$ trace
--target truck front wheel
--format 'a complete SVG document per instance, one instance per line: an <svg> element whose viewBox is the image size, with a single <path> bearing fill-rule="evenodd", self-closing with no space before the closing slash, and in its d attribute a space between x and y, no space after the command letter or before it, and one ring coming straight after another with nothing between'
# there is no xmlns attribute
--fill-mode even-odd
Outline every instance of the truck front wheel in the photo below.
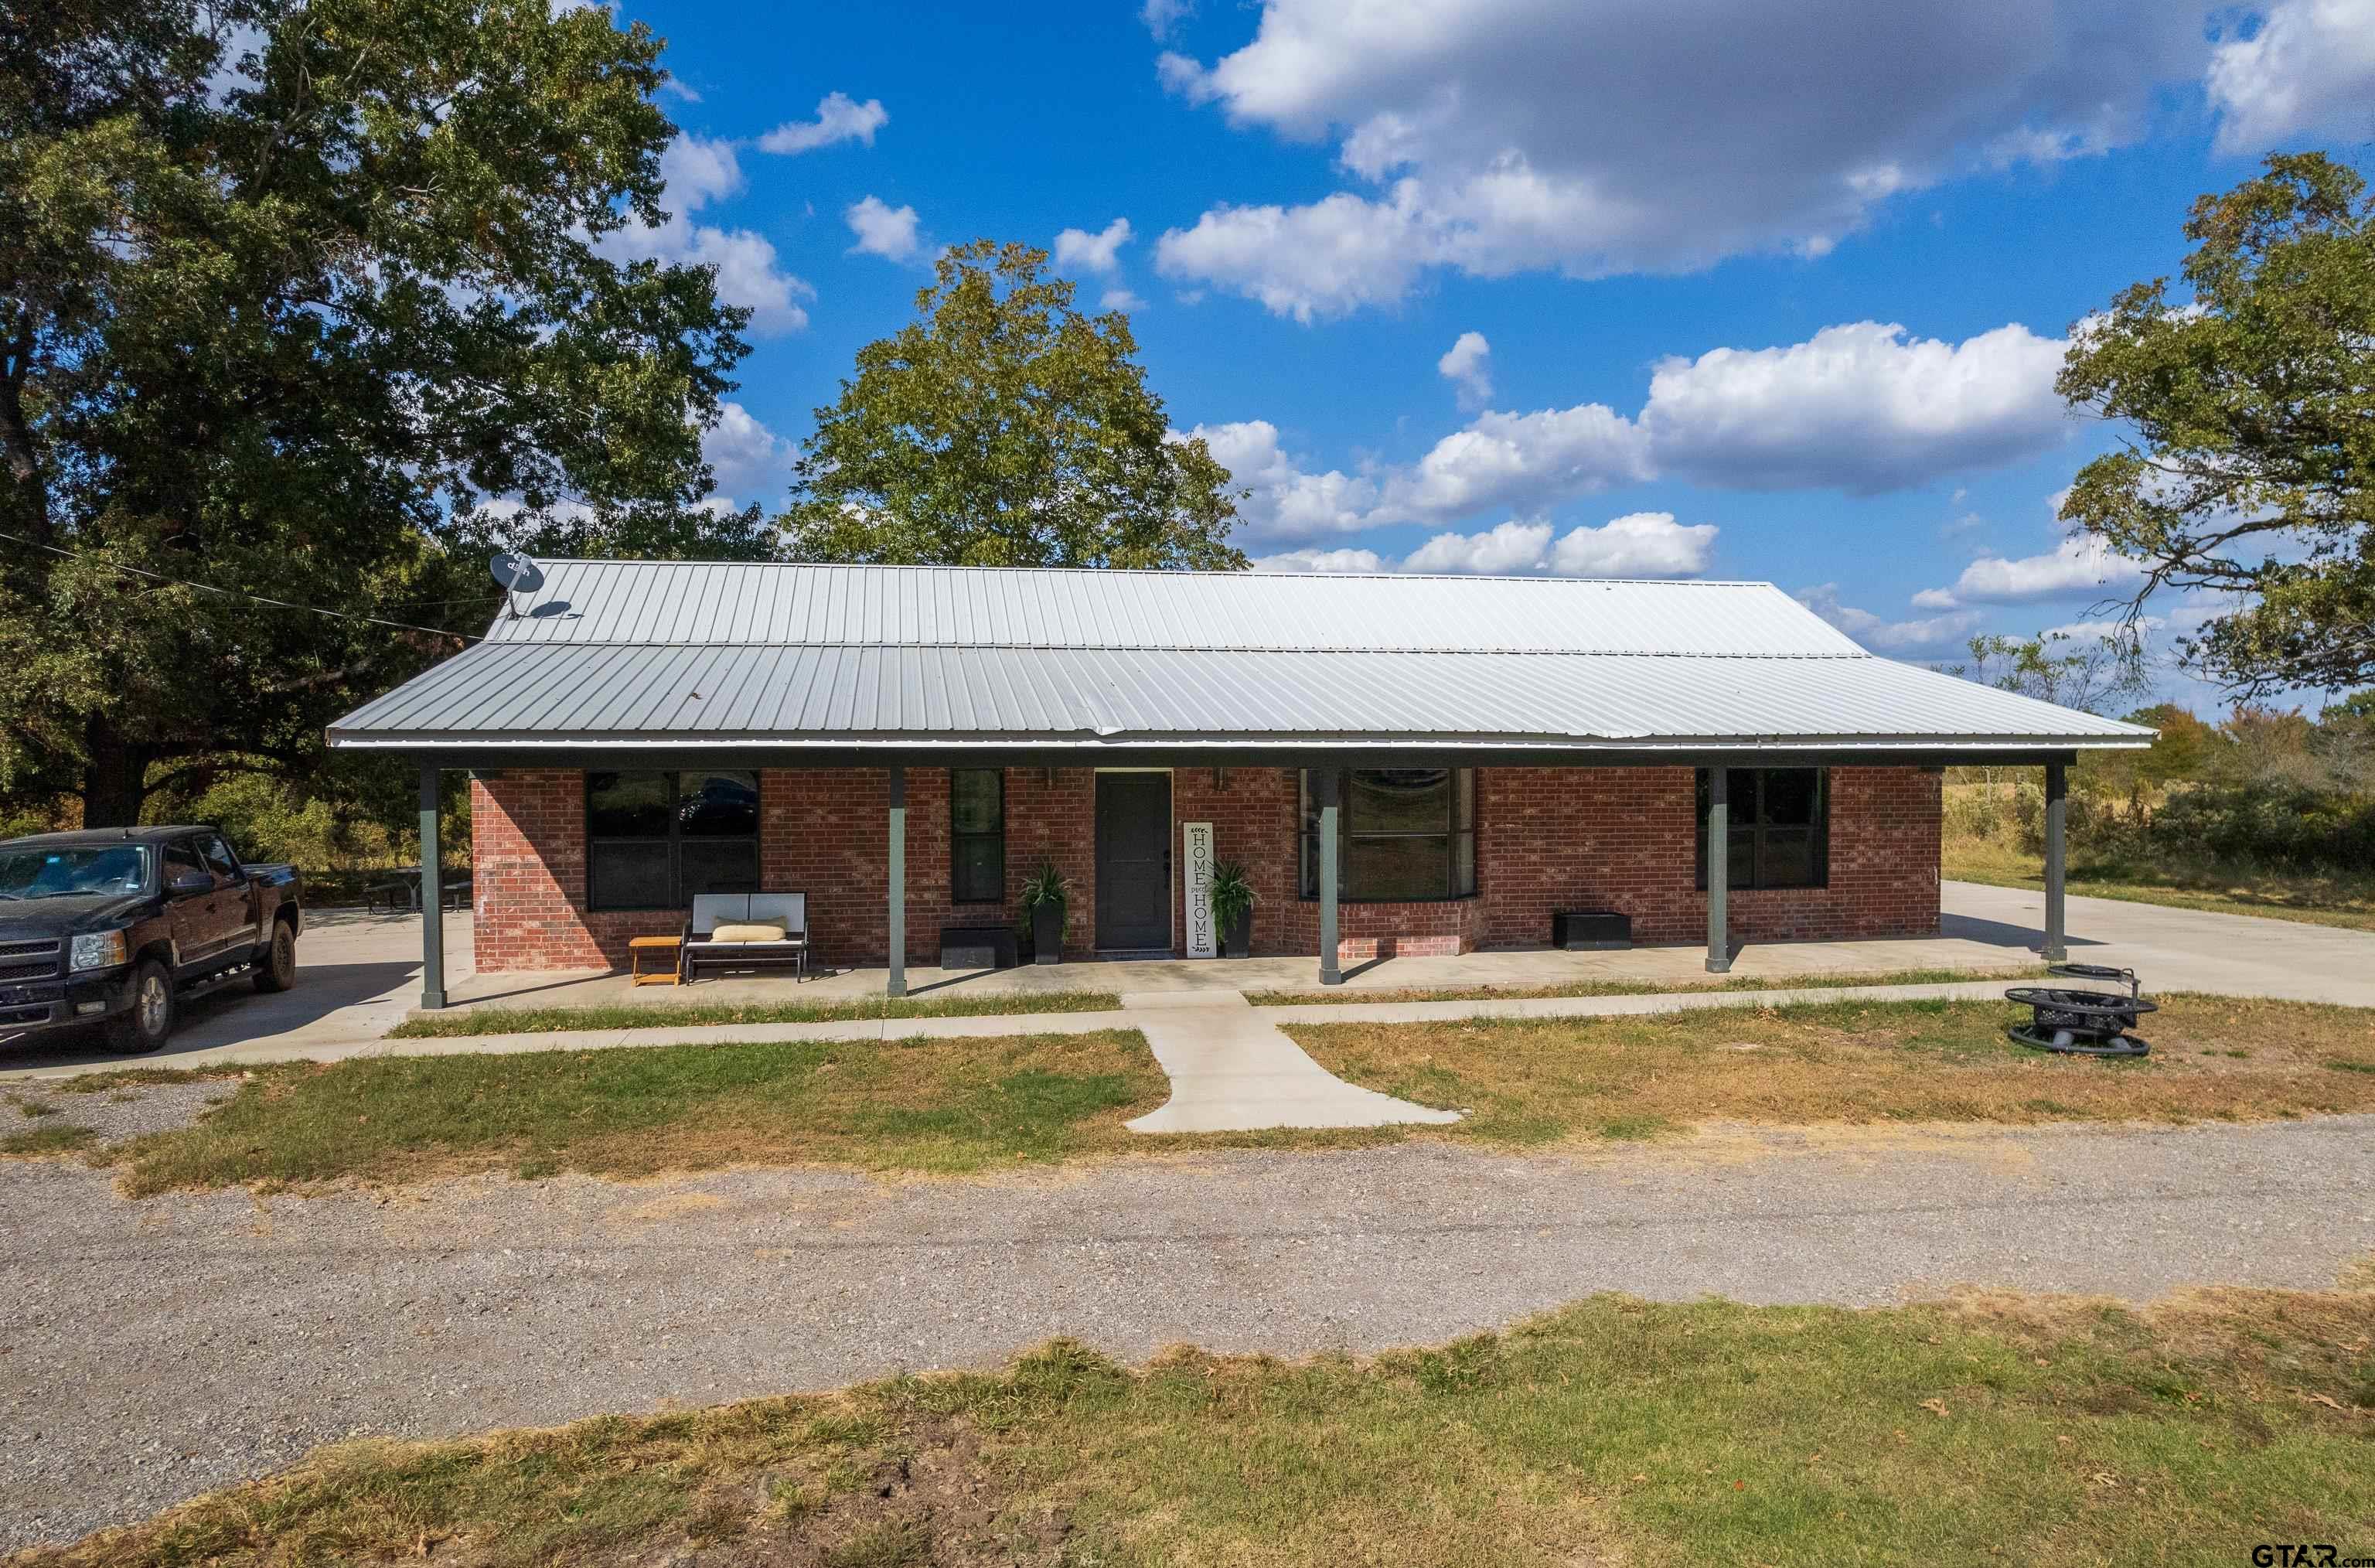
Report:
<svg viewBox="0 0 2375 1568"><path fill-rule="evenodd" d="M267 994L284 992L293 985L296 976L293 934L289 921L275 920L269 940L256 956L254 982L255 991Z"/></svg>
<svg viewBox="0 0 2375 1568"><path fill-rule="evenodd" d="M142 960L135 970L130 984L131 1005L126 1012L108 1023L109 1045L123 1054L142 1054L160 1049L171 1036L176 1009L171 977L162 962L152 957Z"/></svg>

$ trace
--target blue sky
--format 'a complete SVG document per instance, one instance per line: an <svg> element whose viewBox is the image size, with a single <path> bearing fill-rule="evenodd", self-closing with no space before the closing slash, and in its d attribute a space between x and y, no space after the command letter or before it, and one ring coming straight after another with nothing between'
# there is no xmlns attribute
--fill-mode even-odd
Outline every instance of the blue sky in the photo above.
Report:
<svg viewBox="0 0 2375 1568"><path fill-rule="evenodd" d="M2358 159L2375 128L2375 0L2279 0L2258 10L2023 0L1984 7L1905 6L1894 0L1558 3L1554 0L1164 0L1097 6L774 8L624 0L668 42L671 223L612 242L624 251L716 262L727 295L755 309L754 350L710 450L726 494L775 505L797 444L862 345L904 323L938 245L984 235L1051 248L1087 304L1128 309L1154 388L1252 490L1240 544L1277 566L1748 577L1779 582L1879 653L1935 661L1977 631L2025 633L2076 622L2133 569L2062 536L2053 498L2109 433L2064 415L2050 386L2068 326L2130 282L2175 270L2188 202L2247 178L2268 149L2320 146ZM2168 603L2164 641L2209 608Z"/></svg>

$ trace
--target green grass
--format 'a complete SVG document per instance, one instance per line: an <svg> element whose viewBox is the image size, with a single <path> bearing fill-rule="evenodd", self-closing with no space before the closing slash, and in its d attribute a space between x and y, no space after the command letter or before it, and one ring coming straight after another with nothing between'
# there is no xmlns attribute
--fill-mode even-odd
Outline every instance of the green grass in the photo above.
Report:
<svg viewBox="0 0 2375 1568"><path fill-rule="evenodd" d="M1773 1125L2240 1120L2375 1109L2374 1008L2168 994L2143 1028L2154 1054L2133 1061L2062 1057L2017 1046L2003 1031L2021 1012L2002 1001L1858 1000L1606 1018L1468 1019L1423 1023L1296 1022L1285 1030L1323 1067L1363 1087L1468 1115L1448 1126L1400 1129L1391 1136L1516 1147L1660 1137L1707 1121Z"/></svg>
<svg viewBox="0 0 2375 1568"><path fill-rule="evenodd" d="M1478 985L1453 987L1272 989L1247 993L1252 1006L1347 1005L1376 1002L1437 1001L1667 995L1704 992L1749 992L1812 988L1850 988L2035 978L2046 974L2046 965L2031 963L1993 969L1919 968L1883 972L1838 973L1818 973L1769 976L1731 976L1720 979L1666 981L1638 980L1583 980L1546 985Z"/></svg>
<svg viewBox="0 0 2375 1568"><path fill-rule="evenodd" d="M2066 884L2070 893L2213 913L2251 915L2361 930L2375 930L2375 881L2366 878L2304 877L2263 870L2220 867L2147 868L2075 864L2070 867ZM1944 843L1941 874L1946 878L2034 890L2043 889L2042 859L1987 840L1951 837Z"/></svg>
<svg viewBox="0 0 2375 1568"><path fill-rule="evenodd" d="M97 1136L89 1128L72 1125L48 1124L27 1131L0 1136L0 1155L34 1156L71 1152L88 1148Z"/></svg>
<svg viewBox="0 0 2375 1568"><path fill-rule="evenodd" d="M1089 991L994 993L939 997L862 997L833 1001L524 1008L489 1007L411 1018L389 1032L389 1038L442 1038L553 1032L1016 1015L1116 1010L1120 1005L1117 993Z"/></svg>
<svg viewBox="0 0 2375 1568"><path fill-rule="evenodd" d="M135 1139L115 1152L127 1193L247 1184L266 1187L343 1179L402 1181L472 1170L511 1169L529 1177L573 1170L624 1176L742 1163L833 1163L866 1169L963 1173L1016 1162L1046 1162L1119 1147L1130 1138L1120 1123L1163 1102L1168 1085L1135 1031L1003 1038L669 1046L439 1056L390 1056L257 1068L241 1078L234 1096L191 1126Z"/></svg>
<svg viewBox="0 0 2375 1568"><path fill-rule="evenodd" d="M286 1473L196 1500L156 1521L27 1560L101 1568L163 1562L280 1563L449 1557L486 1564L657 1562L699 1549L703 1561L856 1565L1005 1562L1041 1568L1449 1564L1527 1568L1597 1563L2173 1565L2228 1568L2263 1541L2375 1542L2375 1468L2367 1456L2375 1408L2375 1293L2211 1292L2145 1308L1999 1294L1868 1311L1594 1298L1495 1335L1358 1361L1333 1356L1295 1364L1177 1350L1137 1370L1058 1340L995 1373L901 1379L845 1391L432 1444L354 1443L322 1450Z"/></svg>

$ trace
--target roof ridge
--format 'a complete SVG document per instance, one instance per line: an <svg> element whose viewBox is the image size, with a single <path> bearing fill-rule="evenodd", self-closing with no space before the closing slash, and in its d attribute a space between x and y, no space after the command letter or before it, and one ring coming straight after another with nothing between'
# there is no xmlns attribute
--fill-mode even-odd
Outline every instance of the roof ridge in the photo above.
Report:
<svg viewBox="0 0 2375 1568"><path fill-rule="evenodd" d="M1612 584L1686 587L1758 587L1780 590L1771 580L1690 577L1566 576L1557 574L1365 572L1311 572L1255 568L1240 569L998 565L973 565L955 563L823 562L691 559L533 557L540 566L715 567L842 572L870 571L928 572L1019 573L1240 580L1252 578L1286 579L1307 582L1358 581L1491 583L1539 584Z"/></svg>

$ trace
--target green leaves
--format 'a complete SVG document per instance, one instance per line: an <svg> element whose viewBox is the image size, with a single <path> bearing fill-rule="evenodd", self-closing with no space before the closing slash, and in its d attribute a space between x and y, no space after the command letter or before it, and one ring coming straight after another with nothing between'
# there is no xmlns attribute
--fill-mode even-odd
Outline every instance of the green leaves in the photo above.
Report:
<svg viewBox="0 0 2375 1568"><path fill-rule="evenodd" d="M709 268L612 261L594 248L606 230L659 217L659 154L675 131L652 100L663 77L656 38L596 6L554 11L542 0L73 0L30 9L0 49L0 529L75 552L74 561L0 539L0 652L29 678L0 686L0 788L21 799L79 792L92 822L125 819L152 784L190 760L313 773L325 721L459 646L127 577L109 565L468 634L482 628L496 596L481 564L497 541L592 554L765 556L774 543L754 508L713 516L701 442L743 353L744 312L720 304ZM515 496L517 515L482 504Z"/></svg>
<svg viewBox="0 0 2375 1568"><path fill-rule="evenodd" d="M2183 268L2192 299L2173 306L2162 278L2124 289L2105 314L2079 324L2057 386L2070 402L2121 423L2128 432L2124 446L2085 466L2061 513L2149 568L2137 605L2163 586L2228 593L2236 605L2182 647L2190 665L2247 696L2311 686L2339 690L2375 679L2375 208L2357 172L2318 153L2271 157L2262 177L2196 203L2185 231L2195 245Z"/></svg>
<svg viewBox="0 0 2375 1568"><path fill-rule="evenodd" d="M817 410L818 430L799 467L795 502L780 520L797 558L812 560L1019 566L1244 568L1247 558L1226 542L1236 515L1228 476L1199 438L1174 438L1160 398L1148 390L1126 315L1083 316L1073 308L1073 284L1045 275L1046 252L983 240L946 252L936 265L936 282L917 294L916 323L864 348L837 403Z"/></svg>

